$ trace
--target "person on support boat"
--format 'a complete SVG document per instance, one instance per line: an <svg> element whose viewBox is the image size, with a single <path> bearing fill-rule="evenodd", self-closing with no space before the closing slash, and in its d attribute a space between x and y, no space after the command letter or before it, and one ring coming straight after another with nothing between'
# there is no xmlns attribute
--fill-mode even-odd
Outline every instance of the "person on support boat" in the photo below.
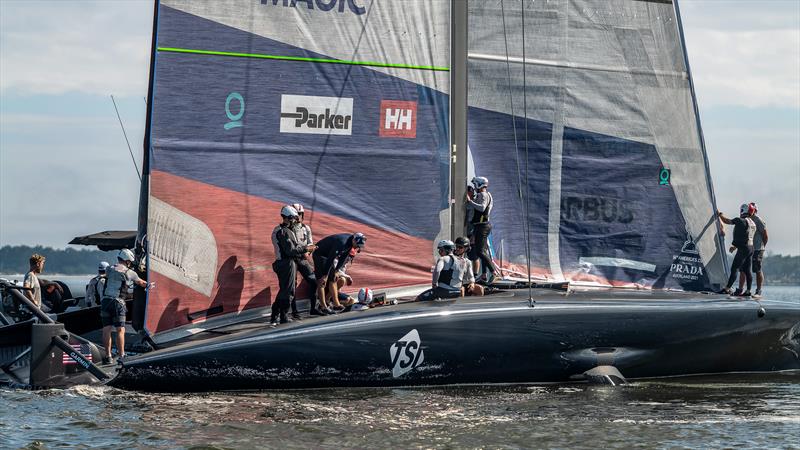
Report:
<svg viewBox="0 0 800 450"><path fill-rule="evenodd" d="M325 237L317 243L317 247L312 255L315 273L318 284L318 290L317 297L322 308L319 312L323 314L341 311L345 308L340 302L338 289L342 279L346 284L352 284L352 278L347 275L343 276L345 268L364 247L366 242L366 236L362 233L347 234L343 233ZM327 304L328 297L334 306ZM326 290L331 295L326 298Z"/></svg>
<svg viewBox="0 0 800 450"><path fill-rule="evenodd" d="M106 280L101 301L100 317L103 328L102 337L106 353L102 360L104 364L110 363L112 355L112 338L111 331L113 327L116 331L116 339L118 356L119 360L125 357L125 341L126 301L129 296L129 285L137 285L146 289L152 289L156 284L148 283L140 278L132 268L135 258L133 252L128 249L121 249L117 257L117 264L106 269Z"/></svg>
<svg viewBox="0 0 800 450"><path fill-rule="evenodd" d="M455 241L455 246L454 257L456 258L457 264L464 274L465 274L462 280L462 296L484 296L484 287L475 283L475 278L471 262L466 256L469 250L469 239L465 237L458 237Z"/></svg>
<svg viewBox="0 0 800 450"><path fill-rule="evenodd" d="M468 190L465 200L467 216L471 217L469 223L471 230L470 238L473 244L469 257L473 262L473 270L476 275L481 274L479 282L491 283L495 275L495 268L489 250L488 239L491 229L490 215L493 205L493 197L488 191L489 180L484 177L474 177L471 181L474 188L474 194L470 195Z"/></svg>
<svg viewBox="0 0 800 450"><path fill-rule="evenodd" d="M740 295L750 297L752 283L751 262L753 250L753 238L756 230L756 226L753 220L749 218L750 212L750 204L742 204L740 208L740 216L736 218L732 219L725 217L721 210L718 214L721 221L726 224L734 224L733 241L729 250L732 254L736 249L736 254L732 262L731 271L727 284L720 292L724 294L733 294L731 289L739 272L742 271L746 277L747 287L747 291Z"/></svg>
<svg viewBox="0 0 800 450"><path fill-rule="evenodd" d="M317 292L317 280L314 273L314 269L308 259L310 252L306 252L301 258L296 259L297 266L297 270L309 286L310 291L309 296L309 309L311 315L319 315L316 296ZM298 220L293 226L293 230L299 242L309 248L313 246L313 236L310 226L304 223L304 207L299 202L291 205L298 213ZM299 320L300 316L297 310L296 301L294 297L291 303L292 315L293 318Z"/></svg>
<svg viewBox="0 0 800 450"><path fill-rule="evenodd" d="M274 243L276 247L275 260L272 267L278 277L279 285L279 290L272 305L270 325L275 326L280 324L291 322L287 315L295 295L297 266L299 261L305 254L314 250L315 246L301 243L293 228L294 224L299 218L298 210L287 204L281 210L282 222L274 232Z"/></svg>
<svg viewBox="0 0 800 450"><path fill-rule="evenodd" d="M457 259L454 255L456 245L451 240L441 240L437 245L437 250L440 256L435 266L432 277L432 288L421 293L416 299L416 301L427 301L436 299L455 298L462 296L462 280L466 274L463 266L459 266Z"/></svg>
<svg viewBox="0 0 800 450"><path fill-rule="evenodd" d="M766 245L768 241L768 234L765 221L758 215L758 205L753 201L750 205L750 218L755 224L756 228L753 240L753 253L751 261L751 265L752 271L755 275L756 283L756 291L753 297L759 298L762 294L762 289L764 278L762 268L762 263ZM746 277L745 273L740 270L739 281L739 286L734 295L741 295L744 288Z"/></svg>
<svg viewBox="0 0 800 450"><path fill-rule="evenodd" d="M101 303L103 288L104 290L106 279L106 273L109 263L105 261L100 261L98 268L98 274L90 280L86 287L86 292L81 307L90 307Z"/></svg>
<svg viewBox="0 0 800 450"><path fill-rule="evenodd" d="M34 253L29 259L29 271L25 274L23 282L23 287L27 289L23 292L26 297L39 308L42 308L42 288L39 280L38 275L42 273L44 268L46 258L44 256Z"/></svg>

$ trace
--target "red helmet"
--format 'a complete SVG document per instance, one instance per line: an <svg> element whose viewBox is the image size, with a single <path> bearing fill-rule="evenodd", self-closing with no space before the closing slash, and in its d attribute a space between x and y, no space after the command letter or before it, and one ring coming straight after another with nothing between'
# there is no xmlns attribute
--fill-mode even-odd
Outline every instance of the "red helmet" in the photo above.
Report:
<svg viewBox="0 0 800 450"><path fill-rule="evenodd" d="M758 212L758 208L756 203L755 202L751 202L749 205L749 214L754 214Z"/></svg>

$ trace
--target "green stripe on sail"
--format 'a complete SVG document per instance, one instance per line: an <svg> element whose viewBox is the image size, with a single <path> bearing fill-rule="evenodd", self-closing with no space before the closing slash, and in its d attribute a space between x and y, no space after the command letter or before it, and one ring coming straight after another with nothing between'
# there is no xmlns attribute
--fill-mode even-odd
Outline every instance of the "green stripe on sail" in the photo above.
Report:
<svg viewBox="0 0 800 450"><path fill-rule="evenodd" d="M177 48L165 47L158 47L157 50L161 52L186 53L191 54L222 56L279 60L321 63L340 64L381 67L423 70L442 71L449 71L449 68L445 67L418 65L388 63L365 61L351 61L335 59L315 58L289 56L230 52Z"/></svg>

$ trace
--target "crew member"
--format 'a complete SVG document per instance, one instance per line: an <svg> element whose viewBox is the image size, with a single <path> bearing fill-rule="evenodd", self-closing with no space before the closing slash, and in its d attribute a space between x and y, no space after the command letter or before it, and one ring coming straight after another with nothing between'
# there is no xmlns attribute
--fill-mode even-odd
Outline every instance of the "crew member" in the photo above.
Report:
<svg viewBox="0 0 800 450"><path fill-rule="evenodd" d="M103 359L104 364L110 363L112 355L112 342L111 329L116 328L116 336L118 359L125 358L125 343L126 300L132 295L132 286L137 285L146 289L154 288L154 283L148 283L140 278L132 268L135 259L132 251L128 249L121 249L117 256L117 265L106 268L106 280L101 301L101 323L103 327L103 341L107 355Z"/></svg>
<svg viewBox="0 0 800 450"><path fill-rule="evenodd" d="M459 266L453 253L456 246L451 240L441 240L437 245L437 249L440 257L437 261L432 278L432 288L421 293L416 299L416 301L425 301L440 298L454 298L462 296L462 280L465 274Z"/></svg>
<svg viewBox="0 0 800 450"><path fill-rule="evenodd" d="M331 310L340 311L345 308L339 301L339 280L344 279L346 283L352 284L352 279L345 274L345 267L352 262L355 256L362 251L366 242L366 236L361 233L348 234L344 233L325 237L318 242L316 250L312 254L315 272L318 283L318 292L317 296L324 311ZM326 289L330 294L330 298L334 305L331 309L326 302Z"/></svg>
<svg viewBox="0 0 800 450"><path fill-rule="evenodd" d="M309 261L309 253L305 253L302 257L297 259L297 270L309 286L310 294L309 292L310 315L322 315L318 308L316 296L317 294L317 282L312 265ZM300 243L308 247L313 245L313 236L310 226L304 223L304 209L301 204L296 203L291 206L298 212L298 220L294 225L293 229ZM293 299L291 304L292 308L292 317L296 319L300 319L299 313L297 312L296 299Z"/></svg>
<svg viewBox="0 0 800 450"><path fill-rule="evenodd" d="M734 224L733 241L729 250L732 254L736 249L736 253L731 268L731 272L726 286L719 293L732 294L731 288L736 278L739 271L744 272L747 284L747 291L742 294L742 296L751 296L750 292L752 284L751 262L753 250L753 238L756 230L756 226L752 219L749 218L750 212L750 208L749 204L742 204L740 208L740 216L733 219L729 219L721 212L718 213L720 219L724 224Z"/></svg>
<svg viewBox="0 0 800 450"><path fill-rule="evenodd" d="M455 247L454 256L457 264L460 270L464 275L462 281L462 296L480 296L484 295L484 290L483 286L476 284L471 262L469 260L466 256L469 249L469 240L465 237L460 237L455 240Z"/></svg>
<svg viewBox="0 0 800 450"><path fill-rule="evenodd" d="M755 275L757 288L754 297L761 297L764 278L762 268L763 256L765 251L765 247L768 241L768 234L765 221L758 215L758 205L754 202L750 204L750 218L755 224L756 228L753 240L753 253L751 265L752 270ZM741 293L744 287L746 275L740 271L738 292Z"/></svg>
<svg viewBox="0 0 800 450"><path fill-rule="evenodd" d="M25 274L23 282L23 287L28 289L23 291L26 297L34 303L38 308L42 308L42 299L41 284L37 276L42 273L46 258L39 254L33 254L29 259L29 271Z"/></svg>
<svg viewBox="0 0 800 450"><path fill-rule="evenodd" d="M472 231L471 235L473 246L469 256L473 263L473 270L476 275L485 273L484 281L488 284L493 280L495 273L494 265L489 251L488 238L491 231L490 215L493 204L492 196L487 190L489 182L486 177L474 177L471 181L474 188L474 194L470 195L468 191L465 201L468 216L471 215L470 223Z"/></svg>
<svg viewBox="0 0 800 450"><path fill-rule="evenodd" d="M281 210L282 223L275 233L275 243L277 247L276 258L273 264L273 269L277 274L279 282L279 291L272 306L271 325L276 326L280 323L286 323L290 321L287 316L291 304L295 296L297 261L307 253L314 250L315 245L304 245L300 243L293 227L299 216L297 210L291 206L286 205Z"/></svg>
<svg viewBox="0 0 800 450"><path fill-rule="evenodd" d="M99 263L98 270L98 275L92 278L86 287L86 292L81 307L90 307L96 305L100 305L102 297L102 293L105 286L106 278L106 271L109 266L108 262L103 261Z"/></svg>

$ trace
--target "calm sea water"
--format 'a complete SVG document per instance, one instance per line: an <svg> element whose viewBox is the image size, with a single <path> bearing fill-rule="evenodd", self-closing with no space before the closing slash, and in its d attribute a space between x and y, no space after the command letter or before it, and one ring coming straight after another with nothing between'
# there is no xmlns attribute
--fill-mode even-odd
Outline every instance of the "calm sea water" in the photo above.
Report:
<svg viewBox="0 0 800 450"><path fill-rule="evenodd" d="M398 389L332 389L286 392L260 392L177 395L134 393L103 387L79 387L63 390L0 390L0 448L54 448L58 447L139 448L508 448L800 448L800 374L765 375L713 377L640 382L616 388L580 385L531 386L527 385ZM800 287L766 287L767 296L800 301Z"/></svg>

